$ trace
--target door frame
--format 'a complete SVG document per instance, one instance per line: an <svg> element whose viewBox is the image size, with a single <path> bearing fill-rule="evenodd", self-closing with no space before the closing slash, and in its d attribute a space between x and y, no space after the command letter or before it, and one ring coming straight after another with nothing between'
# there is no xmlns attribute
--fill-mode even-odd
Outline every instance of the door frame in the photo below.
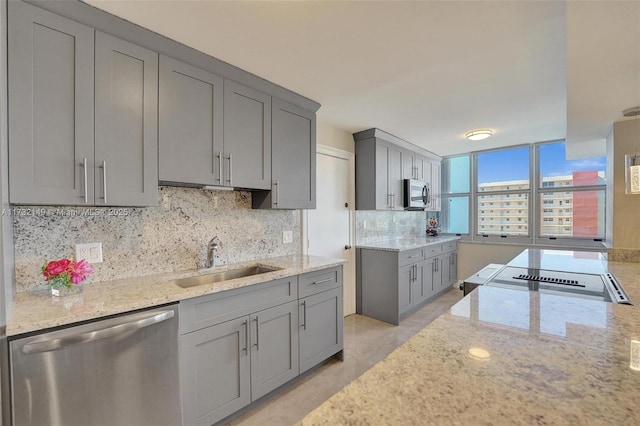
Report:
<svg viewBox="0 0 640 426"><path fill-rule="evenodd" d="M355 262L356 258L355 241L355 153L353 153L329 146L318 144L316 148L316 156L320 154L329 156L348 161L349 175L349 213L349 240L348 244L352 247L349 251L348 260L349 264L344 270L343 278L345 287L349 284L349 288L354 292L350 299L353 300L354 304L350 309L345 309L345 313L350 312L355 313L355 301L356 297L355 291L356 267ZM307 210L301 210L301 228L302 232L301 239L301 251L303 255L307 255L309 246L308 233L309 220ZM316 175L321 171L316 167Z"/></svg>

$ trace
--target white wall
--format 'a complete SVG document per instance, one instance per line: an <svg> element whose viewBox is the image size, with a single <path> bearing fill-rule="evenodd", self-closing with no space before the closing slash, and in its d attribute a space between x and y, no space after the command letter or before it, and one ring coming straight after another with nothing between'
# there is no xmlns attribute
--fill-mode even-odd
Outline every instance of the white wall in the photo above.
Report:
<svg viewBox="0 0 640 426"><path fill-rule="evenodd" d="M329 146L349 152L355 153L355 143L352 134L337 128L327 123L321 122L317 122L317 144Z"/></svg>

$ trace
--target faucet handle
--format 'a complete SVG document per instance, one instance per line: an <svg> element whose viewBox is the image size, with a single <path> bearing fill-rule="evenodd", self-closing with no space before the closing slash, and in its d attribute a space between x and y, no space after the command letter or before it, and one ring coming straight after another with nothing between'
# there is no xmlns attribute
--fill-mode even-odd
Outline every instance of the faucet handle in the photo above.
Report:
<svg viewBox="0 0 640 426"><path fill-rule="evenodd" d="M219 241L219 240L217 236L215 236L209 241L208 246L215 247L219 246L218 245L215 240L218 239L218 243Z"/></svg>

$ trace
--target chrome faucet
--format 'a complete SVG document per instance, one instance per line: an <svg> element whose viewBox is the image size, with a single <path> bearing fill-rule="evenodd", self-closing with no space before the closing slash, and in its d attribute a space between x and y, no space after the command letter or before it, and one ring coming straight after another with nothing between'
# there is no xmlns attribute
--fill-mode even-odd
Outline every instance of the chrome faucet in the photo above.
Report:
<svg viewBox="0 0 640 426"><path fill-rule="evenodd" d="M212 268L216 266L216 256L219 243L215 241L219 237L215 236L208 242L207 249L207 262L205 266L207 268Z"/></svg>

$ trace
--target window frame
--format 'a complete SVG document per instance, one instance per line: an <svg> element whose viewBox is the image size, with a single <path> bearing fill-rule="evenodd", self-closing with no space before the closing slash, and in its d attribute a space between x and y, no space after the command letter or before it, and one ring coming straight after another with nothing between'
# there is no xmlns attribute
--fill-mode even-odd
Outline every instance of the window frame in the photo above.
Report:
<svg viewBox="0 0 640 426"><path fill-rule="evenodd" d="M445 157L442 160L446 159L460 157L469 157L469 165L470 169L468 187L469 185L469 192L451 193L446 193L442 190L441 197L442 206L450 198L462 198L466 197L468 199L469 211L467 215L468 222L467 227L468 233L465 234L461 233L445 233L445 234L459 237L461 241L471 241L471 235L473 228L474 221L470 213L472 210L473 201L471 197L472 189L472 185L474 180L473 175L473 156L471 152L467 154L458 154ZM444 164L441 168L441 184L444 188L445 180L444 174L445 170Z"/></svg>
<svg viewBox="0 0 640 426"><path fill-rule="evenodd" d="M564 139L549 141L476 151L464 154L457 154L444 157L443 159L465 156L469 156L469 188L470 192L464 193L442 194L443 199L458 197L468 197L469 203L468 222L469 234L446 233L444 234L458 236L463 241L487 243L574 247L579 248L603 248L606 239L606 224L604 230L604 234L600 238L551 236L541 236L543 220L543 205L542 194L552 192L564 193L568 192L597 191L603 191L605 207L607 202L606 181L611 179L605 165L605 183L600 185L544 187L541 177L539 148L545 144L567 143ZM493 195L516 194L526 193L528 197L528 236L504 235L506 236L481 234L479 228L480 216L478 210L478 196L486 193L478 191L478 181L477 170L478 155L483 153L515 149L524 147L529 147L529 188L525 190L516 190L512 189L488 192ZM511 207L515 210L522 210L524 206L516 204ZM523 226L521 221L510 221L516 226ZM606 215L606 209L602 213Z"/></svg>

